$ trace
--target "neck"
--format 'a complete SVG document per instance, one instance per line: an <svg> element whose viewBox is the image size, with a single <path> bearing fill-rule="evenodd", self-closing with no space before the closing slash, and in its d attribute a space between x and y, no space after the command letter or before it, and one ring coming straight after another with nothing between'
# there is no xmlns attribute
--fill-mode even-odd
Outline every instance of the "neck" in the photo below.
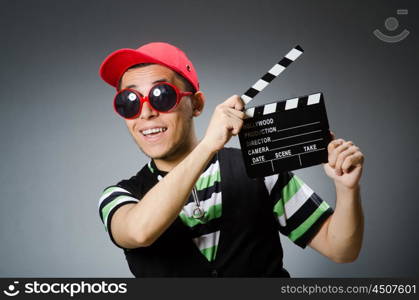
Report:
<svg viewBox="0 0 419 300"><path fill-rule="evenodd" d="M184 149L179 149L179 151L169 157L160 159L153 159L158 169L165 172L169 172L187 156L191 153L194 148L198 145L198 141L196 137L197 136L193 136L190 142L185 144L183 148Z"/></svg>

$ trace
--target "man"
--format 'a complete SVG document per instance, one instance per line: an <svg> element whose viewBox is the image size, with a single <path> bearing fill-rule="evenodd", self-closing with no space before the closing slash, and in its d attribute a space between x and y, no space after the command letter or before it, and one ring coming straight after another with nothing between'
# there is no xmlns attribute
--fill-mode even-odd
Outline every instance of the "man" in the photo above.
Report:
<svg viewBox="0 0 419 300"><path fill-rule="evenodd" d="M137 49L120 49L109 55L101 65L100 75L108 83L118 89L114 102L115 111L124 118L127 127L137 145L152 160L134 176L104 190L99 202L99 214L112 241L124 251L131 271L136 277L166 276L244 276L248 277L267 276L290 276L282 265L282 251L278 230L302 248L308 245L335 262L350 262L355 260L361 248L363 229L363 218L360 200L359 183L363 165L363 155L352 142L335 138L328 146L328 163L324 165L325 172L334 181L336 188L336 207L334 211L299 178L290 171L259 179L251 179L246 176L240 150L223 147L231 137L239 133L244 120L243 101L235 94L216 107L203 140L196 138L193 118L198 117L203 110L205 99L193 64L181 50L167 43L149 43Z"/></svg>

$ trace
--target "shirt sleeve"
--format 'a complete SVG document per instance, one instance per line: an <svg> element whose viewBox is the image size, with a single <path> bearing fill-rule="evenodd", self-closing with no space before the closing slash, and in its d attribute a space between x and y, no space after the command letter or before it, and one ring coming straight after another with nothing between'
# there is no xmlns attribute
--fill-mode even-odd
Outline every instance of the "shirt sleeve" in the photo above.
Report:
<svg viewBox="0 0 419 300"><path fill-rule="evenodd" d="M305 248L310 241L316 234L325 220L333 213L333 209L323 200L306 184L296 175L291 172L285 172L274 175L265 178L265 185L274 204L273 209L274 216L278 222L279 231L300 247Z"/></svg>
<svg viewBox="0 0 419 300"><path fill-rule="evenodd" d="M98 203L99 214L102 222L104 225L105 229L109 234L111 240L117 247L122 248L115 241L112 235L110 225L111 227L111 219L116 210L120 207L126 204L131 203L135 203L139 202L128 189L121 187L119 184L114 186L110 186L104 189Z"/></svg>

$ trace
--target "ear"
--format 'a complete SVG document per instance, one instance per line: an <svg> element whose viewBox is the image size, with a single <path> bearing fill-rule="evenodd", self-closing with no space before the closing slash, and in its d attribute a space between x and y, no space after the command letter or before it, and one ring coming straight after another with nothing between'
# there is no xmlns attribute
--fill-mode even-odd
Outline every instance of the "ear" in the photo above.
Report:
<svg viewBox="0 0 419 300"><path fill-rule="evenodd" d="M205 97L202 91L197 91L192 97L192 103L193 115L194 117L198 117L202 112L205 104Z"/></svg>

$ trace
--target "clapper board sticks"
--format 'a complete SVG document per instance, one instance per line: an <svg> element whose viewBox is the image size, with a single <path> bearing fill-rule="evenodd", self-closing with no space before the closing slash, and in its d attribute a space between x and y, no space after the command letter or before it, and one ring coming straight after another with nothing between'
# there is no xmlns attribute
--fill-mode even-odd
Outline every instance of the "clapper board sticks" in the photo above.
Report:
<svg viewBox="0 0 419 300"><path fill-rule="evenodd" d="M285 69L303 53L303 49L298 45L290 51L276 64L261 78L240 97L244 102L246 104L253 100L254 97L260 92L285 70Z"/></svg>
<svg viewBox="0 0 419 300"><path fill-rule="evenodd" d="M253 178L269 176L281 172L299 169L327 162L327 146L331 139L323 94L317 93L306 96L284 100L250 108L245 110L247 117L244 121L243 127L239 134L240 144L248 176ZM247 104L294 61L303 53L303 49L299 45L292 50L240 97Z"/></svg>

